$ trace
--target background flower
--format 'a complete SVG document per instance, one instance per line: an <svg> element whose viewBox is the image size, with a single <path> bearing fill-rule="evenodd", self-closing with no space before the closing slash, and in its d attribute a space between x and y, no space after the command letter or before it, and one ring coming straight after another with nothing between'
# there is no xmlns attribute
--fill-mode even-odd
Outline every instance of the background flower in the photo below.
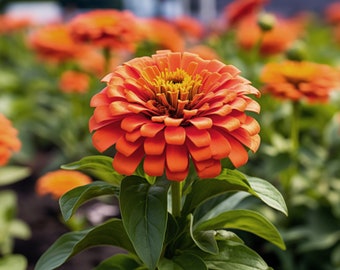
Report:
<svg viewBox="0 0 340 270"><path fill-rule="evenodd" d="M86 73L75 71L69 70L62 73L60 80L59 85L62 92L69 93L75 92L80 93L84 93L88 91L90 82L90 78Z"/></svg>
<svg viewBox="0 0 340 270"><path fill-rule="evenodd" d="M37 194L41 195L45 195L50 194L56 199L60 198L63 194L72 189L79 186L84 185L91 183L91 178L81 172L75 171L59 170L49 172L45 174L38 179L36 183L36 190Z"/></svg>
<svg viewBox="0 0 340 270"><path fill-rule="evenodd" d="M197 55L189 53L175 53L168 51L160 51L151 57L136 58L125 63L103 79L108 84L103 90L92 98L91 106L96 107L93 115L90 120L90 130L94 131L93 140L94 146L100 151L104 151L114 144L117 152L113 161L113 166L120 174L132 175L143 158L143 166L146 173L152 176L161 176L165 170L168 179L180 181L186 178L189 168L189 157L193 162L199 177L204 178L217 176L221 171L221 159L228 158L237 167L246 163L249 158L244 146L256 152L260 142L259 132L260 128L256 121L244 112L249 111L260 112L259 104L246 95L251 94L259 95L259 91L251 86L250 82L239 76L239 71L233 66L214 60L204 60Z"/></svg>
<svg viewBox="0 0 340 270"><path fill-rule="evenodd" d="M299 100L304 99L310 102L323 102L328 101L330 92L339 84L339 72L327 65L303 61L303 62L286 61L279 63L270 63L265 66L262 72L261 77L262 82L264 83L263 92L268 93L280 98L295 100Z"/></svg>
<svg viewBox="0 0 340 270"><path fill-rule="evenodd" d="M8 119L2 114L0 114L0 124L1 128L0 135L0 166L3 166L7 164L13 152L19 151L21 147L21 143L17 136L18 135L18 131L13 127L11 121Z"/></svg>

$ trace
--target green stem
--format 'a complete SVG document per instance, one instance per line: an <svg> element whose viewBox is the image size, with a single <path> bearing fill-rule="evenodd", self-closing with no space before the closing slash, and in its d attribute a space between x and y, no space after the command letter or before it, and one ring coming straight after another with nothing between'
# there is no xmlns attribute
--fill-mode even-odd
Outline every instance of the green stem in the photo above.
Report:
<svg viewBox="0 0 340 270"><path fill-rule="evenodd" d="M300 104L297 100L297 102L293 102L292 107L293 105L292 111L291 130L291 156L293 164L293 167L297 167L298 158L299 140L299 128L300 108Z"/></svg>
<svg viewBox="0 0 340 270"><path fill-rule="evenodd" d="M174 217L180 217L181 213L181 207L182 189L182 182L173 181L171 186L171 190L172 208L172 213Z"/></svg>

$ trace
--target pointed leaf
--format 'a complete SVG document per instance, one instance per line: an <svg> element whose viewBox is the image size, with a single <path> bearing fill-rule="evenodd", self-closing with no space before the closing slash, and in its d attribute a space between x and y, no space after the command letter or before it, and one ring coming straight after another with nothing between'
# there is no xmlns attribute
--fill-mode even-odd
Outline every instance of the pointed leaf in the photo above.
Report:
<svg viewBox="0 0 340 270"><path fill-rule="evenodd" d="M158 266L158 270L186 270L190 269L201 270L207 270L207 267L204 262L201 258L195 255L191 254L187 253L189 254L184 254L175 257L170 260L168 259L162 258Z"/></svg>
<svg viewBox="0 0 340 270"><path fill-rule="evenodd" d="M73 256L86 249L94 246L103 245L108 245L117 246L131 252L135 252L120 219L111 219L106 222L93 228L81 231L71 232L64 234L42 255L35 266L35 270L52 270L57 268Z"/></svg>
<svg viewBox="0 0 340 270"><path fill-rule="evenodd" d="M215 238L216 234L216 230L210 230L202 231L204 230L194 232L193 229L193 216L189 214L190 222L190 234L192 239L199 248L204 251L211 254L218 254L219 250L218 249L217 242Z"/></svg>
<svg viewBox="0 0 340 270"><path fill-rule="evenodd" d="M81 205L87 201L100 196L105 195L118 195L118 188L108 183L100 181L96 181L86 185L77 187L69 191L62 196L59 201L61 212L65 221L69 220L73 214Z"/></svg>
<svg viewBox="0 0 340 270"><path fill-rule="evenodd" d="M138 268L141 265L137 263L137 262L134 257L129 254L117 254L105 260L98 265L95 269L96 270L130 270Z"/></svg>
<svg viewBox="0 0 340 270"><path fill-rule="evenodd" d="M113 159L111 157L99 155L95 155L93 156L89 156L85 157L78 161L61 166L62 169L71 170L76 170L81 171L92 176L96 180L100 180L108 182L113 184L119 188L121 181L124 177L113 169L112 164Z"/></svg>
<svg viewBox="0 0 340 270"><path fill-rule="evenodd" d="M211 230L223 228L230 229L238 229L253 233L259 236L276 245L282 249L285 249L285 245L280 234L274 225L267 219L263 216L254 211L248 210L232 210L221 214L214 218L204 221L197 225L194 222L194 232L205 230Z"/></svg>
<svg viewBox="0 0 340 270"><path fill-rule="evenodd" d="M122 182L120 196L120 201L121 213L124 226L137 253L140 258L150 270L155 269L162 252L165 236L167 224L167 219L168 215L167 210L167 195L170 183L165 180L156 181L155 185L150 185L145 179L137 176L128 176Z"/></svg>
<svg viewBox="0 0 340 270"><path fill-rule="evenodd" d="M214 179L204 179L193 183L192 188L186 199L185 203L183 207L183 213L188 214L200 204L204 201L208 199L227 192L236 191L245 191L255 195L255 192L251 188L244 174L241 173L236 170L224 169L220 175Z"/></svg>
<svg viewBox="0 0 340 270"><path fill-rule="evenodd" d="M241 243L228 240L229 241L219 241L219 249L220 251L218 255L213 255L206 253L202 253L200 257L204 260L209 270L265 270L272 270L260 256L254 251L245 245Z"/></svg>
<svg viewBox="0 0 340 270"><path fill-rule="evenodd" d="M272 184L265 180L255 177L246 176L251 187L256 193L259 198L265 203L269 206L285 214L286 215L288 215L288 211L283 197L281 194Z"/></svg>

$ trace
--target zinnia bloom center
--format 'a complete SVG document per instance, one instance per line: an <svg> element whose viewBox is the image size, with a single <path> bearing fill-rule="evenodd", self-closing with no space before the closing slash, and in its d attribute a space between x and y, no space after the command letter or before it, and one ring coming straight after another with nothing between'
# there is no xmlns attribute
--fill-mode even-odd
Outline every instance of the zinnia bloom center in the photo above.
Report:
<svg viewBox="0 0 340 270"><path fill-rule="evenodd" d="M181 69L177 69L174 71L170 71L166 70L161 72L160 75L156 76L152 84L155 95L156 100L158 104L155 106L164 113L170 116L175 118L179 118L183 117L183 109L191 109L193 106L202 95L200 92L200 88L202 84L202 77L197 74L194 76L189 75L187 72Z"/></svg>

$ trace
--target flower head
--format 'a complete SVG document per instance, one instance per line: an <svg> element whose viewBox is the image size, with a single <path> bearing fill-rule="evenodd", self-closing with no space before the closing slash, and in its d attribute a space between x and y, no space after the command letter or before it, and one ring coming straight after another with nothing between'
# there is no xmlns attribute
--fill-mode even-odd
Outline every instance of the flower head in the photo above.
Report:
<svg viewBox="0 0 340 270"><path fill-rule="evenodd" d="M60 198L64 194L68 191L76 187L88 184L92 181L90 177L80 172L76 171L60 170L55 170L57 171L52 171L45 174L39 178L36 183L36 190L37 194L41 195L45 195L50 194L56 199Z"/></svg>
<svg viewBox="0 0 340 270"><path fill-rule="evenodd" d="M234 0L234 1L224 7L223 14L226 19L228 25L231 26L237 24L249 16L252 16L258 13L258 11L269 1L267 0Z"/></svg>
<svg viewBox="0 0 340 270"><path fill-rule="evenodd" d="M90 130L94 133L92 138L94 146L100 151L104 151L115 144L116 152L113 162L114 169L124 175L132 175L142 161L144 170L149 176L161 176L165 172L168 180L183 181L188 174L190 159L194 165L199 177L206 178L217 176L221 171L221 160L228 157L236 167L246 164L248 157L246 148L256 151L260 142L259 132L260 128L256 120L246 114L246 111L259 112L260 108L257 102L246 95L251 94L259 95L259 91L251 86L249 81L239 76L240 71L231 65L226 65L216 60L204 60L197 55L185 52L158 51L155 55L133 59L118 67L103 79L108 85L91 99L91 106L96 108L89 124Z"/></svg>
<svg viewBox="0 0 340 270"><path fill-rule="evenodd" d="M280 98L294 100L294 101L304 99L310 102L323 102L328 101L330 92L332 90L339 84L339 73L331 67L327 65L304 61L300 62L294 61L286 61L279 63L269 63L264 68L261 75L261 81L264 83L263 92L268 93Z"/></svg>
<svg viewBox="0 0 340 270"><path fill-rule="evenodd" d="M83 93L87 92L89 88L90 78L86 73L75 71L70 70L62 73L59 84L61 91L67 93L75 93L75 92L79 93Z"/></svg>
<svg viewBox="0 0 340 270"><path fill-rule="evenodd" d="M55 61L59 62L60 61L72 60L80 54L83 49L82 45L77 44L72 38L69 31L68 27L65 25L59 24L57 25L47 25L38 29L31 34L29 41L31 46L37 53L41 57L48 60Z"/></svg>
<svg viewBox="0 0 340 270"><path fill-rule="evenodd" d="M182 17L175 18L173 22L176 26L179 31L185 36L194 41L198 41L203 37L204 31L204 27L201 22L194 18L189 16L180 16Z"/></svg>
<svg viewBox="0 0 340 270"><path fill-rule="evenodd" d="M77 15L76 17L71 20L69 25L71 30L72 37L76 40L82 42L88 42L99 47L103 47L115 49L125 49L133 51L137 42L140 40L140 34L138 24L134 15L127 11L122 11L110 9L104 10L98 9Z"/></svg>
<svg viewBox="0 0 340 270"><path fill-rule="evenodd" d="M18 135L18 131L13 127L11 121L8 119L2 114L0 114L0 127L1 125L0 134L0 166L3 166L7 164L13 152L19 151L21 147L21 143L17 136Z"/></svg>

